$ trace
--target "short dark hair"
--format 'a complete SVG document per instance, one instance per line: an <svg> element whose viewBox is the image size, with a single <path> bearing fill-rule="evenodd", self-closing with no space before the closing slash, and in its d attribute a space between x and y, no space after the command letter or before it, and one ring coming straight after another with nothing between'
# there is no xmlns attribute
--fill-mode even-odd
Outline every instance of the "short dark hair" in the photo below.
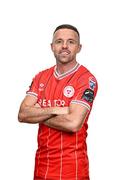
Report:
<svg viewBox="0 0 120 180"><path fill-rule="evenodd" d="M74 31L78 34L78 37L80 37L80 36L79 32L75 26L68 24L61 24L63 25L59 25L55 30L53 34L58 30L61 29L70 29Z"/></svg>

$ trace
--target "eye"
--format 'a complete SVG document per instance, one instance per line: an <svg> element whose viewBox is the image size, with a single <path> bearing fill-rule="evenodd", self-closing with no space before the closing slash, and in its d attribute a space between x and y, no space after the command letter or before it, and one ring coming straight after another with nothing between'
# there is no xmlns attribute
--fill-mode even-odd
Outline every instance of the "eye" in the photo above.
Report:
<svg viewBox="0 0 120 180"><path fill-rule="evenodd" d="M64 42L60 39L59 39L55 41L55 44L62 44Z"/></svg>
<svg viewBox="0 0 120 180"><path fill-rule="evenodd" d="M75 42L73 40L69 40L70 45L71 44L74 44Z"/></svg>
<svg viewBox="0 0 120 180"><path fill-rule="evenodd" d="M76 44L76 41L71 39L69 41L68 39L68 44L72 45Z"/></svg>

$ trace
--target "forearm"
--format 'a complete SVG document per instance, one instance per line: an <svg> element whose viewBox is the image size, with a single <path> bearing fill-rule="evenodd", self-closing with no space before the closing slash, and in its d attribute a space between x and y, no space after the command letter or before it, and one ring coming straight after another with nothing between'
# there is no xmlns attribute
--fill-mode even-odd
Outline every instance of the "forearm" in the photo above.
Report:
<svg viewBox="0 0 120 180"><path fill-rule="evenodd" d="M73 121L71 119L69 114L67 115L58 115L54 117L49 118L48 120L44 121L44 124L52 128L54 128L62 131L69 132L73 132L74 131L73 128L74 128L73 125Z"/></svg>
<svg viewBox="0 0 120 180"><path fill-rule="evenodd" d="M31 106L25 106L24 108L20 110L18 118L20 122L31 123L41 123L49 118L53 117L57 114L59 114L67 112L67 109L61 107L57 107L43 108L38 107L34 106L30 107Z"/></svg>
<svg viewBox="0 0 120 180"><path fill-rule="evenodd" d="M53 128L63 131L68 132L76 132L81 128L88 113L88 112L85 108L84 111L83 108L77 110L78 112L78 113L70 112L67 114L62 115L58 115L54 117L49 118L48 120L44 121L44 125L45 124L50 127ZM79 113L79 110L81 110L80 116L76 115Z"/></svg>
<svg viewBox="0 0 120 180"><path fill-rule="evenodd" d="M26 123L34 124L39 123L40 124L52 117L55 115L41 115L38 117L29 117L31 116L27 117L23 117L21 120L18 116L19 122Z"/></svg>

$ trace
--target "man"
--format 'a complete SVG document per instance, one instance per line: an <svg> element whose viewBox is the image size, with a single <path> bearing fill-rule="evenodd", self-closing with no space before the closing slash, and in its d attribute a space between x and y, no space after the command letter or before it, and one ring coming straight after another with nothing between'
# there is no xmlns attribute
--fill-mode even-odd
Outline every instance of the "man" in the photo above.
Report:
<svg viewBox="0 0 120 180"><path fill-rule="evenodd" d="M54 32L51 47L52 50L56 59L56 66L52 67L37 74L33 80L25 98L22 103L20 107L18 118L20 122L31 123L39 123L38 138L38 148L36 154L35 163L34 180L89 180L89 164L88 160L86 143L87 131L88 126L87 125L88 118L92 107L93 101L96 95L97 91L97 82L94 76L83 66L79 64L76 60L76 56L80 51L82 46L80 43L80 36L78 30L73 25L64 24L57 27Z"/></svg>

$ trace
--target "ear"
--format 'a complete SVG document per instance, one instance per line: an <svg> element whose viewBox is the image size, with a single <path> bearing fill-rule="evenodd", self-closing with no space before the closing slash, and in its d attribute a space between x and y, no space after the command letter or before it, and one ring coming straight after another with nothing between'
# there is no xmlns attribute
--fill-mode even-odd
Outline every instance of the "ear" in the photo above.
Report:
<svg viewBox="0 0 120 180"><path fill-rule="evenodd" d="M79 44L78 51L77 50L78 54L80 52L82 48L82 44Z"/></svg>
<svg viewBox="0 0 120 180"><path fill-rule="evenodd" d="M54 51L54 47L52 42L50 45L51 45L51 50Z"/></svg>

